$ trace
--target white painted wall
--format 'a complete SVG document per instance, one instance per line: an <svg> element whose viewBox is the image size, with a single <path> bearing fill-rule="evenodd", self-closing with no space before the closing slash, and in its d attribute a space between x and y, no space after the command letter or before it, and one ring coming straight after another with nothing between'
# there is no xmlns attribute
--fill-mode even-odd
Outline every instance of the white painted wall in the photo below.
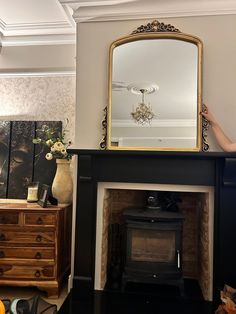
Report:
<svg viewBox="0 0 236 314"><path fill-rule="evenodd" d="M70 71L75 71L76 61L76 56L75 45L71 44L72 45L49 45L15 46L10 46L4 47L3 45L0 55L0 76L5 73L26 72L35 72Z"/></svg>
<svg viewBox="0 0 236 314"><path fill-rule="evenodd" d="M76 138L75 147L95 149L98 148L102 135L101 121L103 116L103 109L108 103L108 52L111 42L120 37L128 35L139 26L153 20L130 20L128 21L94 22L86 23L80 23L77 27L77 64L78 68L77 75L77 87L76 124ZM204 54L203 63L203 102L207 104L212 110L226 132L232 140L236 141L235 117L236 115L236 95L235 91L236 75L236 43L235 39L236 21L236 15L220 15L216 16L187 17L158 19L161 22L170 23L183 32L197 36L203 41L203 50ZM211 150L220 150L216 144L209 130L209 142L211 146Z"/></svg>

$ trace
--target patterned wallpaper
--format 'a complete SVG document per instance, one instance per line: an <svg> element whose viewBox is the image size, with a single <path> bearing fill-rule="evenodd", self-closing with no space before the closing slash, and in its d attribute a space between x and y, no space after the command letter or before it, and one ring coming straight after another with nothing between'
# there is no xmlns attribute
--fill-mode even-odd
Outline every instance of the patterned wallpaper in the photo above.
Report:
<svg viewBox="0 0 236 314"><path fill-rule="evenodd" d="M16 121L20 120L43 121L51 120L52 121L61 120L64 124L67 118L69 119L68 130L68 138L74 143L75 113L75 76L24 76L20 77L0 77L0 120L7 120Z"/></svg>

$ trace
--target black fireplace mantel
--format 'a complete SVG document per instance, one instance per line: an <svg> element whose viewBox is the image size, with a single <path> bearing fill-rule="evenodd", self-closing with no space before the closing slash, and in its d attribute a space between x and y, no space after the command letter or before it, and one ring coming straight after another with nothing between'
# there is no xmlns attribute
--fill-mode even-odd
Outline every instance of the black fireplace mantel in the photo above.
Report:
<svg viewBox="0 0 236 314"><path fill-rule="evenodd" d="M234 242L236 223L235 197L236 193L236 153L206 152L174 152L140 151L125 151L74 149L70 149L69 152L78 156L78 161L76 217L75 248L73 291L82 295L94 291L96 228L97 187L99 182L117 182L192 185L213 186L215 191L214 202L214 224L213 293L215 299L219 297L219 291L225 283L236 287L236 251L234 247L230 247Z"/></svg>

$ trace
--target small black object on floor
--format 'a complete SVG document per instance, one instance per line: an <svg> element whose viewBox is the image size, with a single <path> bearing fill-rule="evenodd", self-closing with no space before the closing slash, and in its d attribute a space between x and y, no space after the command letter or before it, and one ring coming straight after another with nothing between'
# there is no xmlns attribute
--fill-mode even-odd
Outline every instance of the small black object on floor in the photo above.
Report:
<svg viewBox="0 0 236 314"><path fill-rule="evenodd" d="M56 314L57 312L57 306L54 304L49 303L44 300L38 295L35 296L29 299L13 299L12 301L8 300L5 300L4 303L6 311L6 314L12 313L13 314L17 313L20 314L42 314L40 313L47 314Z"/></svg>
<svg viewBox="0 0 236 314"><path fill-rule="evenodd" d="M195 314L213 314L216 308L213 303L198 299L171 297L164 297L150 296L132 293L109 292L101 291L94 291L90 297L82 298L77 297L75 292L71 292L68 296L57 314L125 314Z"/></svg>

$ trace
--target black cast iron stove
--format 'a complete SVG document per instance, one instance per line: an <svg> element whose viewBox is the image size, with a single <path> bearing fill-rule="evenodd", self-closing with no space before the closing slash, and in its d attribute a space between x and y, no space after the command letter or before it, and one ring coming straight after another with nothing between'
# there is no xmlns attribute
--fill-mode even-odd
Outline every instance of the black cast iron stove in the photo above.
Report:
<svg viewBox="0 0 236 314"><path fill-rule="evenodd" d="M124 267L122 277L122 288L124 291L127 282L164 284L167 285L178 285L182 297L184 294L184 286L181 263L182 257L182 231L184 218L182 214L177 212L171 212L154 208L126 208L123 213L125 224L125 254Z"/></svg>

